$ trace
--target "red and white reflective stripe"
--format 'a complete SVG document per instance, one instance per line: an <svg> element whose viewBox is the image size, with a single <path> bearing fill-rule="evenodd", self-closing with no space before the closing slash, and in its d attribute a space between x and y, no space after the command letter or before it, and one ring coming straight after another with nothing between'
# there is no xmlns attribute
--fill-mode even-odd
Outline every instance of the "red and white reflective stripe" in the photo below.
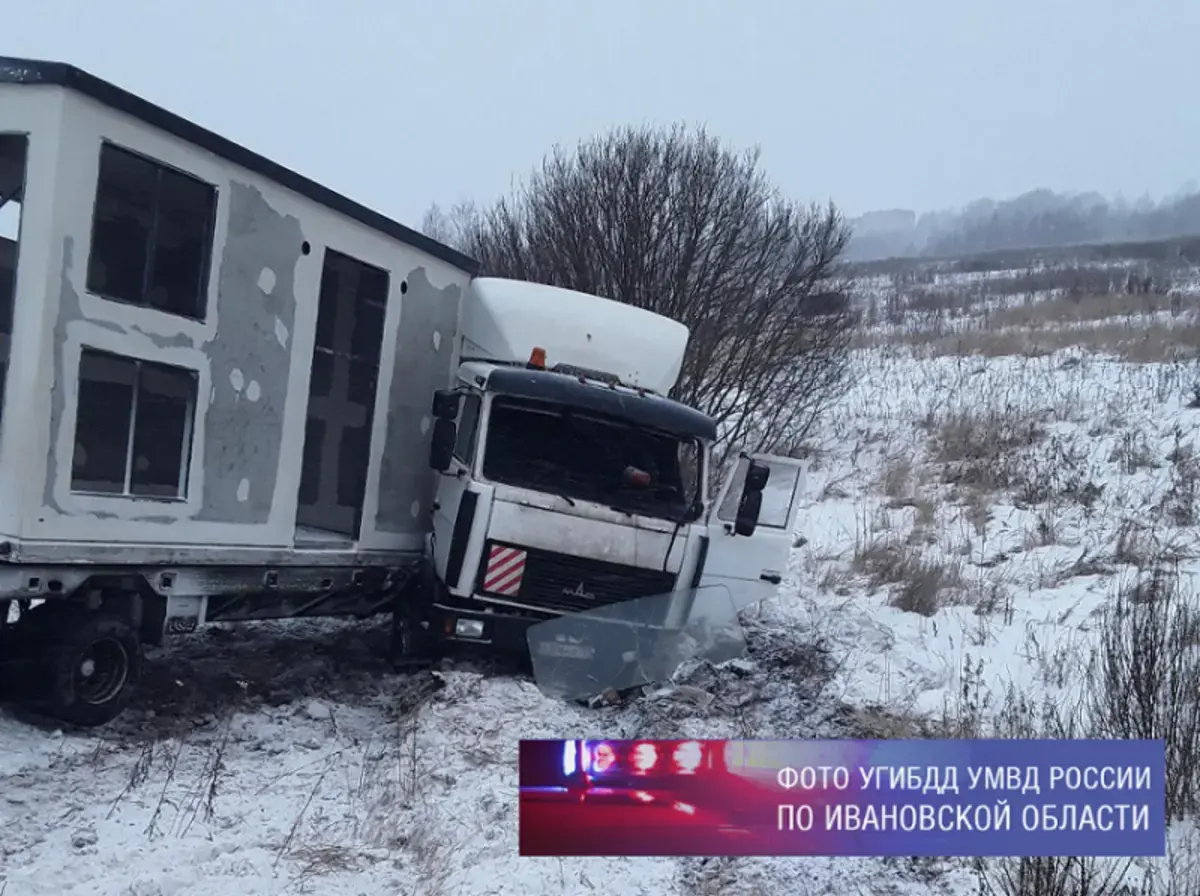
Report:
<svg viewBox="0 0 1200 896"><path fill-rule="evenodd" d="M519 593L526 562L527 552L520 549L500 546L491 546L483 583L484 590L490 593L507 596L515 596Z"/></svg>

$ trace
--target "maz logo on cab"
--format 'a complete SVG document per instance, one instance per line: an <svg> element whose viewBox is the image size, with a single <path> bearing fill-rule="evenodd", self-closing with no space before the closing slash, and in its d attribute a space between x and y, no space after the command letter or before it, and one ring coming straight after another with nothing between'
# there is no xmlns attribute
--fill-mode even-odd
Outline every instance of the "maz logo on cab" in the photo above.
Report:
<svg viewBox="0 0 1200 896"><path fill-rule="evenodd" d="M587 600L595 600L595 595L585 590L584 582L580 582L574 589L562 589L563 596L583 598Z"/></svg>

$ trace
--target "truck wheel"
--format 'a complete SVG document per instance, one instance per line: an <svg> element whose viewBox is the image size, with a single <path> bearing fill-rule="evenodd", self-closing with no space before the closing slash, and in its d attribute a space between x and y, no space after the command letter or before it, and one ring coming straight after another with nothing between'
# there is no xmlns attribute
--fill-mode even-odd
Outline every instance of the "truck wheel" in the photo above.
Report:
<svg viewBox="0 0 1200 896"><path fill-rule="evenodd" d="M140 677L142 657L138 634L130 620L118 615L77 609L59 620L56 628L47 638L46 653L51 679L47 710L50 715L66 723L81 727L98 727L114 719L128 706Z"/></svg>

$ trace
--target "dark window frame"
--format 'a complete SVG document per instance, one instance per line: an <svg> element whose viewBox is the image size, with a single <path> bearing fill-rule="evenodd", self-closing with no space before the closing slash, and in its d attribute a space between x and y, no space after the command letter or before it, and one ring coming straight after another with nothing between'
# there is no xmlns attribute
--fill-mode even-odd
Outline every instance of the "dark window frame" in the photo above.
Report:
<svg viewBox="0 0 1200 896"><path fill-rule="evenodd" d="M152 361L86 345L81 350L77 372L76 415L72 457L70 489L73 495L130 500L181 503L187 501L190 487L199 398L199 376L196 370L183 366ZM75 454L79 445L79 396L84 380L84 367L88 359L128 373L128 376L116 376L112 379L97 378L92 381L128 385L130 392L124 447L124 470L120 490L96 488L102 480L82 480L75 473ZM151 491L137 491L137 472L134 468L140 406L143 400L143 383L147 375L173 377L175 385L183 387L186 406L183 431L180 437L179 472L174 495Z"/></svg>
<svg viewBox="0 0 1200 896"><path fill-rule="evenodd" d="M0 215L13 202L16 206L16 228L12 238L0 233L0 242L12 245L2 251L11 255L11 263L0 266L0 337L6 344L0 344L0 424L2 424L7 404L7 385L9 369L11 365L16 302L19 288L19 277L22 239L24 235L24 217L26 210L26 194L28 187L28 166L32 136L30 131L0 131L0 140L7 138L19 141L21 180L7 195L3 194L4 185L0 183Z"/></svg>
<svg viewBox="0 0 1200 896"><path fill-rule="evenodd" d="M368 521L365 514L370 486L366 479L384 372L383 355L392 290L398 279L393 270L327 245L324 250L317 296L317 310L312 349L301 473L298 485L297 525L336 533L354 542L361 538ZM344 463L348 456L361 456L361 464L355 466L362 478L346 478ZM351 408L362 408L363 424L350 424L346 418ZM333 475L325 478L328 463L333 463ZM364 393L369 383L370 397Z"/></svg>
<svg viewBox="0 0 1200 896"><path fill-rule="evenodd" d="M704 452L701 439L668 431L644 427L626 419L558 403L500 394L492 397L487 414L487 427L480 467L476 474L482 481L497 485L549 494L565 495L573 500L599 504L626 513L661 520L691 523L703 518L703 504L701 495L704 479ZM591 427L607 427L645 436L647 442L635 437L633 444L640 448L648 447L656 441L671 447L676 454L672 472L679 474L680 502L688 507L672 507L673 513L665 513L670 497L656 505L624 498L616 491L604 493L587 485L581 489L567 483L537 483L524 476L495 471L494 438L504 439L510 421L497 426L497 419L506 414L545 416L558 419L565 414L577 417ZM695 469L684 461L685 453L694 451Z"/></svg>
<svg viewBox="0 0 1200 896"><path fill-rule="evenodd" d="M207 322L220 193L216 185L186 170L110 140L101 140L91 215L89 251L85 273L86 291L103 299L127 306L140 308L202 323ZM136 298L123 297L108 292L94 281L93 262L96 250L105 153L119 155L151 167L155 173L152 204L152 221L146 240L140 291ZM197 274L197 291L189 311L161 308L150 303L148 299L157 243L157 223L161 212L164 175L176 176L207 190L207 206L200 265Z"/></svg>

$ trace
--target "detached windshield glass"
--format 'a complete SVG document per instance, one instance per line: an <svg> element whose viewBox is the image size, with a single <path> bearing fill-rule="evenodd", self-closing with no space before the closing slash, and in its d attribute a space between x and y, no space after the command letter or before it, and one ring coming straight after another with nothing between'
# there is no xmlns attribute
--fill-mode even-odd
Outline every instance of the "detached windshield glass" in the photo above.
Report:
<svg viewBox="0 0 1200 896"><path fill-rule="evenodd" d="M484 461L484 476L496 482L603 504L623 512L640 514L667 520L689 522L697 515L700 447L697 441L629 425L624 421L596 416L558 405L497 397L492 404Z"/></svg>

